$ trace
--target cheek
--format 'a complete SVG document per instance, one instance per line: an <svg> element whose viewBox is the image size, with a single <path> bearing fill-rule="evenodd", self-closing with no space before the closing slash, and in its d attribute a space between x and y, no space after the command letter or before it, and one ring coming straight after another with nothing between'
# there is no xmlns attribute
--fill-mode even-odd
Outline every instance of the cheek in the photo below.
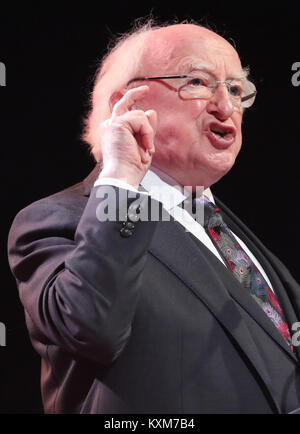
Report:
<svg viewBox="0 0 300 434"><path fill-rule="evenodd" d="M239 131L238 129L237 134L235 142L235 155L237 156L239 153L241 149L242 143L242 133L240 129Z"/></svg>
<svg viewBox="0 0 300 434"><path fill-rule="evenodd" d="M190 140L195 134L199 134L199 130L201 129L201 121L202 117L205 113L205 109L206 103L200 100L190 101L183 101L178 98L176 99L173 104L169 104L165 106L161 106L157 108L158 122L158 126L157 130L159 135L164 138L164 142L171 140L173 142L177 138L180 142Z"/></svg>
<svg viewBox="0 0 300 434"><path fill-rule="evenodd" d="M180 102L178 106L174 106L174 110L171 111L174 117L177 113L177 118L182 119L185 123L183 126L186 124L190 124L194 123L195 124L206 114L206 110L207 102L202 100L195 100L185 101L179 100ZM170 107L169 110L170 113Z"/></svg>
<svg viewBox="0 0 300 434"><path fill-rule="evenodd" d="M206 113L206 107L208 103L204 100L195 100L193 101L189 101L190 108L189 106L189 108L191 112L191 115L194 116L195 119L199 118L201 115Z"/></svg>
<svg viewBox="0 0 300 434"><path fill-rule="evenodd" d="M168 107L160 108L158 115L158 125L155 139L156 151L154 155L154 161L159 160L168 161L169 164L173 165L186 167L188 161L192 161L199 150L199 142L202 130L201 129L202 122L201 121L202 113L205 112L205 103L202 101L180 101L180 107L173 105L173 108ZM197 146L193 146L196 142Z"/></svg>
<svg viewBox="0 0 300 434"><path fill-rule="evenodd" d="M242 113L237 113L232 116L233 123L237 131L237 140L241 142L242 140Z"/></svg>

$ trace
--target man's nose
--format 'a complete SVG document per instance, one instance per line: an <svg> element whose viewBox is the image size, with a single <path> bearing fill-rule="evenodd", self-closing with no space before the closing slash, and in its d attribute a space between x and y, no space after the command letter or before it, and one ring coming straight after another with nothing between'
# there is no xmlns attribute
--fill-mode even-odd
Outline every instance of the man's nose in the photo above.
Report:
<svg viewBox="0 0 300 434"><path fill-rule="evenodd" d="M220 82L215 89L207 105L207 111L215 116L218 120L223 121L229 118L232 114L234 110L234 106L231 100L226 84Z"/></svg>

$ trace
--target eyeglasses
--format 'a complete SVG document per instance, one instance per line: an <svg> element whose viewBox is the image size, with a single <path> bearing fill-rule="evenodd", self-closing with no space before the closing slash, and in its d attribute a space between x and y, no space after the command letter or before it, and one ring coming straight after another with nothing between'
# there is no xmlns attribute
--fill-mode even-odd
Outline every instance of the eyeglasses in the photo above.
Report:
<svg viewBox="0 0 300 434"><path fill-rule="evenodd" d="M170 89L176 91L182 100L186 100L203 99L207 100L211 98L217 87L221 84L226 85L232 103L237 107L249 108L254 102L257 92L254 84L245 78L220 81L216 80L208 74L197 71L197 74L193 75L173 75L149 77L140 77L134 78L128 81L126 88L132 83L136 81L153 80L159 80L188 79L178 88L173 87L168 83L160 82L165 85Z"/></svg>

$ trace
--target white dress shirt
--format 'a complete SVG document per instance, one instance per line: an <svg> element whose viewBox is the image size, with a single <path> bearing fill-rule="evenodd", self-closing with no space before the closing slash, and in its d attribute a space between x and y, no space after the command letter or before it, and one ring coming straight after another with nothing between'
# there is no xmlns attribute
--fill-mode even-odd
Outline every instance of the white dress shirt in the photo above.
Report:
<svg viewBox="0 0 300 434"><path fill-rule="evenodd" d="M144 194L149 194L152 198L161 202L165 210L179 223L185 228L185 230L190 232L212 252L223 264L226 268L226 264L202 225L197 222L190 214L189 212L180 206L189 194L190 190L178 185L176 181L166 174L152 165L141 182L142 186L147 192L141 192L126 182L113 178L98 178L94 185L110 185ZM262 267L256 258L242 240L241 240L232 232L235 237L241 246L248 255L264 277L270 288L273 291L271 283ZM210 199L214 204L214 198L209 188L201 192Z"/></svg>

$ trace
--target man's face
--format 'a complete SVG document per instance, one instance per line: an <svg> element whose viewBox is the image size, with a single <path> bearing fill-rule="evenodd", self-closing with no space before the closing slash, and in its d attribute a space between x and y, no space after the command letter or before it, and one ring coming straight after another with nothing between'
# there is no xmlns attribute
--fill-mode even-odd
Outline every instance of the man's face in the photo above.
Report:
<svg viewBox="0 0 300 434"><path fill-rule="evenodd" d="M174 178L179 184L191 186L201 185L207 188L218 180L230 170L233 165L241 147L242 139L241 125L242 119L242 109L233 105L225 85L219 85L215 92L209 100L183 100L179 98L178 94L159 82L146 82L150 90L140 108L157 110L158 122L155 144L156 151L152 161L153 165L159 168ZM198 66L203 70L203 65L210 70L209 74L217 80L225 81L242 72L242 69L238 55L232 46L222 38L204 29L189 25L188 29L183 29L170 35L169 43L174 43L174 49L169 60L167 70L163 71L166 75L188 73L197 70ZM226 141L220 137L215 131L223 133L229 132ZM179 87L181 82L173 80L172 85ZM159 70L155 75L162 74Z"/></svg>

